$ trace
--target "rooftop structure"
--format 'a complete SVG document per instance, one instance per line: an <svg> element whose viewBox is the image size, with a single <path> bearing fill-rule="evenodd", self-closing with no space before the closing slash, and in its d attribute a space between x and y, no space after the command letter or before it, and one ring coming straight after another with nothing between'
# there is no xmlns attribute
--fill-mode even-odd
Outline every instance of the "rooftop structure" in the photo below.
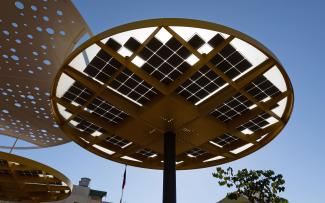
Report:
<svg viewBox="0 0 325 203"><path fill-rule="evenodd" d="M89 185L91 180L88 178L81 178L78 185L73 185L73 189L70 196L69 197L65 199L60 201L56 201L55 203L108 203L103 200L103 198L107 196L107 192L103 191L95 190L96 189L91 189Z"/></svg>

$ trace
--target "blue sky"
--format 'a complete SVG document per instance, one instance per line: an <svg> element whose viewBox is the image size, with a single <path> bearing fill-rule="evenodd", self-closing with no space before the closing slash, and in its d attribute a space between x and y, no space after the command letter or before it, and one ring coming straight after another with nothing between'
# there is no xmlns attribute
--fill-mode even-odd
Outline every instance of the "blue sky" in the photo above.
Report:
<svg viewBox="0 0 325 203"><path fill-rule="evenodd" d="M239 160L223 165L226 167L231 166L236 169L246 168L253 169L270 169L283 174L286 180L286 191L281 195L294 203L322 203L325 178L324 174L325 168L325 138L323 129L325 109L324 81L325 69L324 57L325 35L324 14L325 1L308 1L286 0L262 1L258 0L240 1L231 0L227 1L205 0L195 1L173 0L155 1L139 0L135 1L115 0L73 0L75 4L95 34L101 32L118 25L143 19L170 17L192 18L214 22L228 26L241 31L258 40L275 53L285 68L292 82L295 92L295 107L289 123L277 138L266 146L253 154ZM75 183L83 176L92 178L91 187L98 189L108 191L108 201L119 202L123 170L123 165L103 159L85 150L73 143L63 145L47 149L13 152L47 164L61 171ZM218 186L217 181L211 175L215 167L210 168L177 172L177 195L178 203L212 203L223 198L228 190ZM125 203L150 203L161 202L162 196L162 171L128 167L125 195Z"/></svg>

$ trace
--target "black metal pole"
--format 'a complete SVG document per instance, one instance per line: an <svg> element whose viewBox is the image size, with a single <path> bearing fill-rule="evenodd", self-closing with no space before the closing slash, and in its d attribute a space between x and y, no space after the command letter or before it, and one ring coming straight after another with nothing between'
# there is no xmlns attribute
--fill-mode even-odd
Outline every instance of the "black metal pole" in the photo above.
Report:
<svg viewBox="0 0 325 203"><path fill-rule="evenodd" d="M176 155L175 138L176 136L174 132L168 131L164 134L164 165L163 186L163 203L176 203Z"/></svg>

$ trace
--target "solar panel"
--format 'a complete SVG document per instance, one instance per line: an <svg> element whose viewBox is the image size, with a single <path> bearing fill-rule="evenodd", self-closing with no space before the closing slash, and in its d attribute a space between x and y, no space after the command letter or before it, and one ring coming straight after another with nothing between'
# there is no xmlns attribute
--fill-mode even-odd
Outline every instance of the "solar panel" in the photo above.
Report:
<svg viewBox="0 0 325 203"><path fill-rule="evenodd" d="M121 148L125 148L126 146L130 145L131 142L127 140L116 135L111 137L106 138L106 141L112 144L120 147Z"/></svg>
<svg viewBox="0 0 325 203"><path fill-rule="evenodd" d="M32 177L36 177L44 173L40 170L17 170L16 173L17 174L21 176Z"/></svg>
<svg viewBox="0 0 325 203"><path fill-rule="evenodd" d="M185 153L190 157L197 157L202 155L206 153L207 152L199 148L194 148Z"/></svg>
<svg viewBox="0 0 325 203"><path fill-rule="evenodd" d="M74 82L72 86L65 92L62 98L68 101L73 104L84 105L93 95L92 93L79 83L78 82Z"/></svg>
<svg viewBox="0 0 325 203"><path fill-rule="evenodd" d="M112 88L122 94L143 105L144 104L152 100L154 96L158 95L158 92L151 86L143 80L141 79L132 72L126 69L113 80L109 85Z"/></svg>
<svg viewBox="0 0 325 203"><path fill-rule="evenodd" d="M230 44L225 47L214 57L209 61L213 64L230 78L232 79L239 75L245 71L253 65L240 53L231 45ZM225 40L222 36L218 34L208 42L212 47L216 47L217 46Z"/></svg>
<svg viewBox="0 0 325 203"><path fill-rule="evenodd" d="M136 40L135 38L131 37L126 41L125 45L124 43L124 47L125 47L131 51L134 52L141 46L141 43Z"/></svg>
<svg viewBox="0 0 325 203"><path fill-rule="evenodd" d="M194 34L188 42L194 49L199 49L204 43L205 45L205 41L197 34L195 34L195 36Z"/></svg>
<svg viewBox="0 0 325 203"><path fill-rule="evenodd" d="M12 174L9 170L1 169L0 170L0 175L5 176L10 176Z"/></svg>
<svg viewBox="0 0 325 203"><path fill-rule="evenodd" d="M251 83L245 87L245 90L250 94L256 99L259 101L260 101L269 97L272 97L280 94L281 92L277 87L264 76L260 76Z"/></svg>
<svg viewBox="0 0 325 203"><path fill-rule="evenodd" d="M139 56L145 61L141 68L165 84L169 84L172 82L191 66L184 60L189 57L191 53L176 40L178 39L172 38L170 39L164 44L154 37L148 43L144 48L140 51ZM136 43L139 44L139 42Z"/></svg>
<svg viewBox="0 0 325 203"><path fill-rule="evenodd" d="M102 99L98 97L92 101L92 103L87 106L87 110L91 112L92 113L96 114L96 115L105 119L109 122L116 124L120 123L122 121L128 117L128 114L119 109Z"/></svg>
<svg viewBox="0 0 325 203"><path fill-rule="evenodd" d="M262 113L253 119L249 120L249 121L242 125L237 128L238 130L242 131L246 129L251 130L249 131L255 132L270 124L266 119L270 118L271 116L267 113Z"/></svg>
<svg viewBox="0 0 325 203"><path fill-rule="evenodd" d="M140 154L146 157L153 157L157 155L157 153L151 150L147 149L142 149L136 152L136 153Z"/></svg>
<svg viewBox="0 0 325 203"><path fill-rule="evenodd" d="M233 136L228 133L226 133L218 137L211 141L209 141L213 144L218 146L219 147L223 147L232 143L233 143L238 140L238 138Z"/></svg>
<svg viewBox="0 0 325 203"><path fill-rule="evenodd" d="M247 99L246 97L239 93L238 93L230 99L226 101L221 105L219 106L213 111L210 114L222 121L224 122L228 122L232 119L248 111L250 108L254 103Z"/></svg>
<svg viewBox="0 0 325 203"><path fill-rule="evenodd" d="M189 101L195 104L196 103L204 98L219 88L226 83L223 79L214 73L211 69L206 66L204 66L189 79L176 89L177 93L182 96Z"/></svg>
<svg viewBox="0 0 325 203"><path fill-rule="evenodd" d="M84 71L85 73L101 82L106 83L107 80L111 78L111 77L116 71L122 67L122 64L120 63L115 59L104 51L100 50L97 54L87 66ZM121 47L121 45L113 39L111 38L107 41L106 45L112 49L116 51L118 51Z"/></svg>
<svg viewBox="0 0 325 203"><path fill-rule="evenodd" d="M95 132L99 132L103 133L105 132L103 128L99 127L96 125L84 119L79 116L76 117L72 119L73 122L77 124L74 127L74 125L72 126L83 132L88 132L86 133L91 134ZM72 123L70 120L70 124Z"/></svg>

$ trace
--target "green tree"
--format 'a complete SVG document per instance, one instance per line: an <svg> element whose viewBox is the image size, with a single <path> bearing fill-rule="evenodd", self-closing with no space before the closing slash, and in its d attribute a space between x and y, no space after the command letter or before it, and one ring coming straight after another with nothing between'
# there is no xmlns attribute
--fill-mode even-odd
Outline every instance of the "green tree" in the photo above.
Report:
<svg viewBox="0 0 325 203"><path fill-rule="evenodd" d="M218 182L220 186L227 186L228 188L235 187L236 191L232 193L228 193L227 196L230 199L237 199L241 195L247 197L250 202L255 203L289 203L286 199L277 196L277 194L286 190L284 186L285 182L281 174L276 174L271 170L248 170L246 169L240 170L235 174L233 173L233 169L230 167L225 170L220 167L218 167L213 175L216 178L220 180Z"/></svg>

